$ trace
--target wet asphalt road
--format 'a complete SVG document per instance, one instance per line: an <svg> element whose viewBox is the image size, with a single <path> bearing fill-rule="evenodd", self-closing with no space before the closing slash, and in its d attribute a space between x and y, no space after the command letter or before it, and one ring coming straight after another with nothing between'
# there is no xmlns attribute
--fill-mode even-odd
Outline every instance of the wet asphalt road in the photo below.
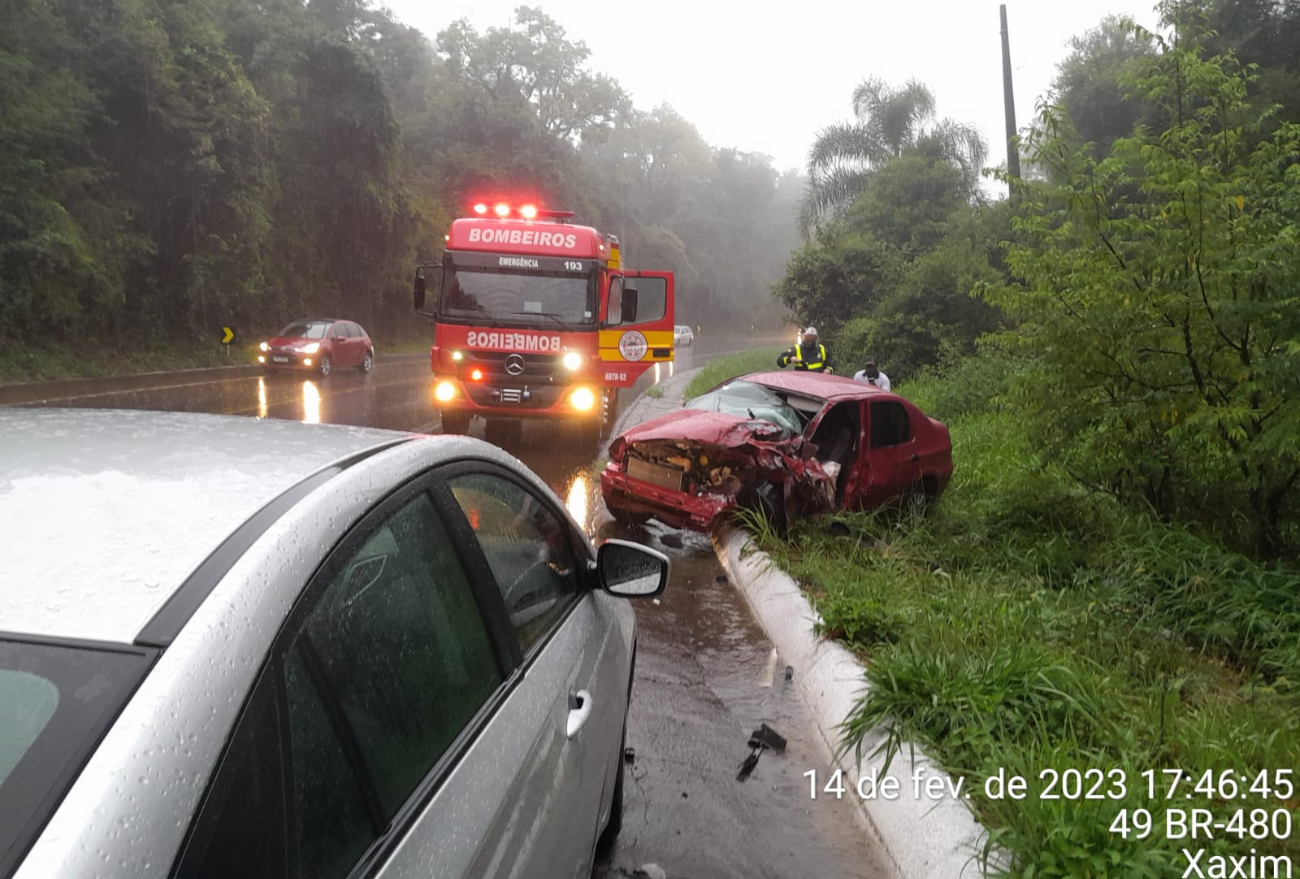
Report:
<svg viewBox="0 0 1300 879"><path fill-rule="evenodd" d="M890 877L886 861L850 800L810 799L805 771L826 777L830 760L808 713L785 674L786 664L773 650L738 592L729 586L706 537L651 525L629 532L614 523L602 508L592 465L600 450L535 422L513 436L493 437L546 479L596 541L615 536L639 540L666 552L673 561L672 581L659 603L638 603L639 648L627 743L636 755L628 770L623 832L609 862L596 866L599 879L664 875L670 879L780 879L809 876L825 879ZM94 380L59 388L59 394L33 393L43 404L211 412L435 432L439 429L427 356L380 359L371 375L337 372L324 381L291 375L166 374L145 380ZM651 371L626 399L674 373L699 366L713 357L754 346L754 340L706 338L678 351L678 361ZM765 752L746 781L737 781L750 732L765 722L789 740L785 753ZM483 425L476 421L471 432L483 437Z"/></svg>

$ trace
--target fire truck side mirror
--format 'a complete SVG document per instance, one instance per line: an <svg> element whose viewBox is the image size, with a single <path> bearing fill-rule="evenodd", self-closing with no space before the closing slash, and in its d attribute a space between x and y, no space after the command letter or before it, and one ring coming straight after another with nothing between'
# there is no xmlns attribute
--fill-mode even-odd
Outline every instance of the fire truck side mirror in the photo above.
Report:
<svg viewBox="0 0 1300 879"><path fill-rule="evenodd" d="M626 324L635 323L637 318L636 314L637 310L637 289L624 287L621 296L621 316L620 323Z"/></svg>
<svg viewBox="0 0 1300 879"><path fill-rule="evenodd" d="M443 266L418 266L414 282L413 292L414 310L418 313L432 316L433 312L426 308L427 300L427 292L430 282L435 293L441 289L441 283L443 275ZM429 274L430 279L426 280L426 270Z"/></svg>

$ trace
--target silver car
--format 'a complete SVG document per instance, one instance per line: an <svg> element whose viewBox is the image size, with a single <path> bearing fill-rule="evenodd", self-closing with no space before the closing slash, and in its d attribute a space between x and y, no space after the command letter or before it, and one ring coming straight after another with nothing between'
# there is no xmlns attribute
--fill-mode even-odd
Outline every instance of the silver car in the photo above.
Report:
<svg viewBox="0 0 1300 879"><path fill-rule="evenodd" d="M657 595L667 581L667 558L633 544L609 541L596 553L552 492L515 458L473 439L176 413L0 409L0 814L0 877L85 879L588 876L597 846L618 834L622 799L622 747L635 650L635 617L624 597Z"/></svg>

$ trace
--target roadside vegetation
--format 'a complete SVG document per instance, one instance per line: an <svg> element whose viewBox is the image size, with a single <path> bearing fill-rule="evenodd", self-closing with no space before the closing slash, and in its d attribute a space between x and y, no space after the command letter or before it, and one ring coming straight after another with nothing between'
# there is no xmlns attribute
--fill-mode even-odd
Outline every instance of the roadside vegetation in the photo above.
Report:
<svg viewBox="0 0 1300 879"><path fill-rule="evenodd" d="M80 377L113 376L208 367L239 366L255 366L258 352L256 344L232 344L227 353L214 337L190 344L162 343L142 347L90 342L74 346L38 343L0 349L0 383L49 380ZM379 355L429 353L429 338L413 338L391 342L377 341L376 348Z"/></svg>
<svg viewBox="0 0 1300 879"><path fill-rule="evenodd" d="M770 329L780 325L785 309L760 293L776 279L799 237L794 219L804 177L776 169L767 155L711 145L673 108L638 109L615 81L590 67L588 48L539 7L521 5L512 20L479 31L462 19L426 36L377 4L213 0L201 4L124 2L90 7L82 0L0 4L0 338L0 351L34 348L34 358L5 357L4 376L19 379L96 370L89 346L156 351L159 362L194 364L208 362L207 343L229 324L248 334L268 333L294 318L326 315L357 320L380 340L422 327L410 308L414 266L438 259L449 222L482 198L530 199L620 236L627 266L675 271L684 296L675 318L681 323L729 325L737 312Z"/></svg>
<svg viewBox="0 0 1300 879"><path fill-rule="evenodd" d="M1245 775L1300 765L1300 567L1256 562L1182 526L1127 507L1113 497L1084 487L1033 449L1006 391L1020 372L1015 362L988 355L944 376L909 381L901 392L951 427L956 467L949 489L925 519L887 511L797 522L785 542L760 529L758 544L800 583L824 619L823 634L839 639L864 662L870 691L842 730L850 750L878 724L905 766L908 742L919 743L966 783L991 842L1014 856L1010 876L1165 877L1182 857L1161 831L1141 841L1108 831L1121 809L1148 809L1161 829L1166 806L1213 808L1222 822L1238 807L1298 810L1300 794L1285 801L1258 796L1237 803L1195 796L1165 803L1163 768L1179 767L1198 779L1205 770ZM1040 800L1043 769L1125 770L1128 795L1102 800ZM1033 795L1021 802L981 797L985 779L1000 772L1026 777ZM1219 842L1214 852L1300 855L1300 838ZM1149 799L1140 773L1156 769L1160 795Z"/></svg>
<svg viewBox="0 0 1300 879"><path fill-rule="evenodd" d="M776 368L776 360L781 351L780 347L769 349L760 349L723 357L712 361L700 369L687 385L684 392L684 398L689 399L700 395L726 380L737 376L755 372L772 370Z"/></svg>
<svg viewBox="0 0 1300 879"><path fill-rule="evenodd" d="M1164 834L1167 809L1209 808L1224 825L1241 806L1300 818L1300 785L1277 787L1272 771L1300 768L1300 268L1300 80L1294 51L1300 13L1293 5L1193 1L1161 3L1162 34L1114 17L1075 41L1050 95L1020 143L1024 179L1010 179L1013 198L990 205L971 184L968 167L979 153L962 124L935 119L933 96L916 82L894 89L870 80L854 93L855 123L825 130L813 149L803 216L808 242L791 260L775 296L830 337L839 360L874 353L900 392L949 425L954 444L954 481L927 518L882 511L794 523L786 540L758 527L760 545L801 583L823 616L823 634L843 641L866 664L869 691L842 729L846 748L860 748L868 731L884 730L888 752L906 761L906 741L919 743L966 783L989 841L1011 857L997 872L1016 877L1150 877L1183 874L1183 845L1213 854L1300 856L1300 834L1280 830L1178 842ZM1044 770L1123 770L1128 788L1097 799L1042 799ZM1026 777L1031 795L1022 800L984 798L983 780L1001 773ZM1112 832L1121 810L1148 809L1154 833ZM1170 803L1164 768L1190 773ZM1229 783L1212 795L1195 789L1207 771ZM1150 769L1159 783L1152 797L1141 774ZM1267 770L1271 791L1253 783Z"/></svg>

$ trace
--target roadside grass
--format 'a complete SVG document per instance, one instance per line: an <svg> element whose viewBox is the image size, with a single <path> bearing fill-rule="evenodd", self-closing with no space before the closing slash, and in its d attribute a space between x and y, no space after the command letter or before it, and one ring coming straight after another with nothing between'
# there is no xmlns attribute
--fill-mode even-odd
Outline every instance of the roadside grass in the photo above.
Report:
<svg viewBox="0 0 1300 879"><path fill-rule="evenodd" d="M700 395L728 379L745 374L775 369L776 360L782 349L774 347L753 350L718 358L705 365L691 380L687 385L684 392L684 398L689 399Z"/></svg>
<svg viewBox="0 0 1300 879"><path fill-rule="evenodd" d="M11 342L0 346L0 382L15 382L140 373L249 363L253 355L239 346L226 354L214 339L202 342L144 346L118 343L110 340L84 340L74 344Z"/></svg>
<svg viewBox="0 0 1300 879"><path fill-rule="evenodd" d="M1184 846L1217 854L1300 856L1300 834L1256 839L1216 833L1214 842L1166 839L1166 809L1208 808L1224 823L1236 808L1298 811L1300 794L1281 799L1256 793L1235 801L1198 794L1189 780L1166 802L1164 768L1256 778L1261 771L1294 770L1300 766L1300 570L1260 565L1180 528L1123 510L1109 498L1087 493L1033 455L1014 416L998 407L996 387L977 392L928 378L904 389L923 409L947 419L954 440L955 473L946 493L926 518L885 511L794 523L785 541L760 528L755 539L805 590L823 618L822 634L840 639L866 664L869 693L844 722L844 747L860 751L865 732L882 729L887 753L907 759L906 741L921 744L955 776L965 777L972 806L989 831L988 841L1012 855L1009 867L985 865L991 874L1021 877L1148 877L1182 874ZM1097 770L1082 787L1085 794L1100 776L1099 798L1042 799L1052 769ZM1026 778L1029 795L1024 801L984 797L984 780L1001 772ZM1147 839L1125 838L1109 829L1121 810L1147 809L1155 830ZM1156 796L1148 796L1145 770L1155 770Z"/></svg>
<svg viewBox="0 0 1300 879"><path fill-rule="evenodd" d="M246 344L232 344L228 353L213 337L199 340L147 343L89 339L63 344L8 341L0 345L0 383L136 374L197 368L256 364L258 338ZM428 353L430 340L414 338L375 343L379 354Z"/></svg>

